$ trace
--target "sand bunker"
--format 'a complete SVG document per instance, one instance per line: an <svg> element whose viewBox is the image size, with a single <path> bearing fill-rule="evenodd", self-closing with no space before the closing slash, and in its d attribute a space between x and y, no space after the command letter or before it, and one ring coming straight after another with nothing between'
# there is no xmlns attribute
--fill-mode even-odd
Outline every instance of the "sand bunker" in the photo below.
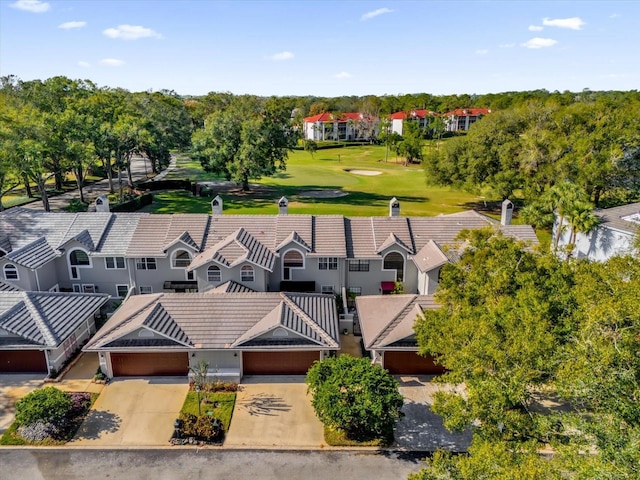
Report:
<svg viewBox="0 0 640 480"><path fill-rule="evenodd" d="M370 176L374 176L382 174L382 172L381 171L369 170L346 170L347 172L358 175Z"/></svg>
<svg viewBox="0 0 640 480"><path fill-rule="evenodd" d="M342 197L348 195L348 193L340 190L312 190L308 191L303 191L298 194L301 196L313 198L337 198Z"/></svg>

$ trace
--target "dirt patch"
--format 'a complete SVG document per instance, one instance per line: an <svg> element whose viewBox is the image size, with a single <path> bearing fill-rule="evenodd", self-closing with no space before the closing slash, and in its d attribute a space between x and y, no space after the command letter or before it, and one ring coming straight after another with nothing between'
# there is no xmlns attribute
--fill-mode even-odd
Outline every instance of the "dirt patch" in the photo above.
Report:
<svg viewBox="0 0 640 480"><path fill-rule="evenodd" d="M348 170L344 170L346 171L353 174L367 176L376 176L382 174L382 172L381 171L371 170L356 170L350 169Z"/></svg>
<svg viewBox="0 0 640 480"><path fill-rule="evenodd" d="M341 190L310 190L308 191L302 191L298 194L303 197L316 198L337 198L346 196L348 193Z"/></svg>

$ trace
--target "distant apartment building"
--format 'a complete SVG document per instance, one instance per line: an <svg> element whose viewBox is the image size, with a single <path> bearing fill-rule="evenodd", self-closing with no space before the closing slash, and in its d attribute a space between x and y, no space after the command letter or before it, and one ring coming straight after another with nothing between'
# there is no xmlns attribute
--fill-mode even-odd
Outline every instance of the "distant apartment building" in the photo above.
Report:
<svg viewBox="0 0 640 480"><path fill-rule="evenodd" d="M326 112L304 118L303 126L304 138L308 140L321 141L369 141L377 134L379 121L377 117L361 113L353 112L335 114Z"/></svg>

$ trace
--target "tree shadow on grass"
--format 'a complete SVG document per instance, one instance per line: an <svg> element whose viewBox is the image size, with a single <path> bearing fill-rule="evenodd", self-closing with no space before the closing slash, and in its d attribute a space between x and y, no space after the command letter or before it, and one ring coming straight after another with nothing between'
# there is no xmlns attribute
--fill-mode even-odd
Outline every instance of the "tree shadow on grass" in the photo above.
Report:
<svg viewBox="0 0 640 480"><path fill-rule="evenodd" d="M287 412L291 410L291 405L287 404L282 398L271 394L257 394L237 403L236 406L245 410L252 416L276 416L281 412Z"/></svg>
<svg viewBox="0 0 640 480"><path fill-rule="evenodd" d="M101 438L105 433L115 433L119 428L122 422L121 418L116 414L107 411L91 410L87 415L84 421L78 430L73 440L93 440Z"/></svg>

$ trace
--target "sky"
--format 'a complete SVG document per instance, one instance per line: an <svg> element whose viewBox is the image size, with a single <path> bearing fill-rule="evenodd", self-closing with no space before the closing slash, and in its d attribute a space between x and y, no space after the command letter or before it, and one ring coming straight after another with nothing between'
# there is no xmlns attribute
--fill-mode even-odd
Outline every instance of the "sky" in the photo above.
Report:
<svg viewBox="0 0 640 480"><path fill-rule="evenodd" d="M615 1L429 0L413 1L319 0L255 1L221 0L0 0L0 75L15 75L23 80L44 79L60 75L76 79L89 79L99 86L120 87L133 91L168 89L183 95L203 95L209 92L230 92L235 94L321 96L405 94L425 92L435 95L493 93L542 89L551 91L614 90L637 90L640 86L640 0Z"/></svg>

